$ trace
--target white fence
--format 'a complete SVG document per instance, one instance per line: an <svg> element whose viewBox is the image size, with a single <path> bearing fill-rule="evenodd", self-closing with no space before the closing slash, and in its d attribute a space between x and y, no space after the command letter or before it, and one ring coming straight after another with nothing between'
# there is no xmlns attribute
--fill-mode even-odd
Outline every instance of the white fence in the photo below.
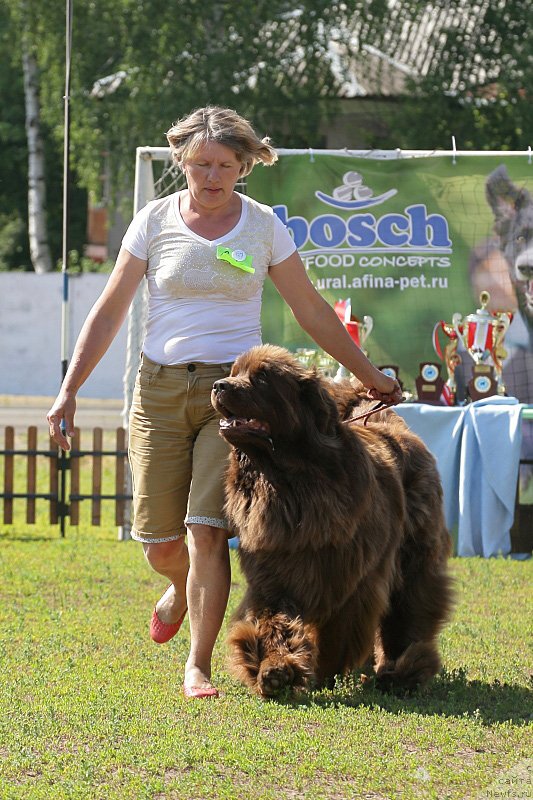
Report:
<svg viewBox="0 0 533 800"><path fill-rule="evenodd" d="M41 275L31 273L11 272L0 274L0 395L22 395L55 396L61 381L60 343L61 311L63 279L60 273ZM80 391L79 397L123 399L123 380L126 350L126 324L124 324L109 350ZM69 348L71 352L80 329L90 309L107 281L108 275L95 273L71 276L69 282L70 313L69 318Z"/></svg>

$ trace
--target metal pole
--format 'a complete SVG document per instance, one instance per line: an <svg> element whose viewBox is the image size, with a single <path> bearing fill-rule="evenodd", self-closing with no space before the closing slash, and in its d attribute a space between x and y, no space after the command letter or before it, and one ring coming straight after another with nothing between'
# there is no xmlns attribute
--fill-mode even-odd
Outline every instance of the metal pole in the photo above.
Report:
<svg viewBox="0 0 533 800"><path fill-rule="evenodd" d="M72 0L66 0L66 34L65 59L64 126L63 181L63 210L62 233L62 283L63 287L61 321L61 380L65 378L68 366L69 328L69 287L68 254L69 189L70 155L70 94L71 72L72 20L73 11ZM61 475L59 504L61 537L65 537L65 524L67 512L66 491L66 473L68 466L68 461L65 451L61 451L60 464Z"/></svg>

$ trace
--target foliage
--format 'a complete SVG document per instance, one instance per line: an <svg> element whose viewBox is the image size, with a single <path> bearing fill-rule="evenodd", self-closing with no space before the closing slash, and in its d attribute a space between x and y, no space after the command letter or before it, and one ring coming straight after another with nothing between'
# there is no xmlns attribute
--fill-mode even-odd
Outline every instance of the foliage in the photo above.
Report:
<svg viewBox="0 0 533 800"><path fill-rule="evenodd" d="M380 693L355 675L338 682L335 688L277 702L265 702L253 697L225 672L223 634L215 651L214 670L222 695L218 701L185 701L181 695L182 669L188 646L188 622L170 644L156 647L146 635L151 607L166 584L146 566L138 543L118 542L111 524L106 528L68 529L64 540L42 520L38 526L16 525L1 529L2 594L0 636L0 734L2 742L0 797L12 800L118 800L247 799L344 800L365 797L416 800L472 797L499 778L505 780L514 766L528 763L532 747L527 643L532 617L528 597L533 562L472 559L452 559L458 601L455 616L440 636L445 668L427 690L408 696ZM228 616L242 597L243 581L233 552L233 579Z"/></svg>
<svg viewBox="0 0 533 800"><path fill-rule="evenodd" d="M7 256L2 260L6 269L32 270L27 233L28 208L27 203L28 191L27 178L28 172L24 109L24 97L20 56L20 45L22 25L21 10L26 5L10 1L0 6L0 41L4 56L0 79L0 90L3 100L0 112L0 145L2 153L0 192L0 240L5 243L12 241L11 247L1 244ZM49 243L54 261L60 257L62 246L62 195L63 191L62 140L54 139L44 119L42 128L45 152ZM81 250L85 239L87 192L82 186L77 185L77 174L71 174L71 215L69 233L71 247ZM55 97L53 103L58 113L62 114L62 106ZM47 18L52 8L47 8L40 15ZM37 13L37 9L32 7L29 11ZM22 231L13 238L14 231ZM35 32L38 41L42 38Z"/></svg>
<svg viewBox="0 0 533 800"><path fill-rule="evenodd" d="M455 136L458 149L526 150L529 145L533 121L533 104L531 94L533 79L533 7L530 0L481 1L474 6L469 0L460 0L452 5L446 0L400 0L389 10L395 12L388 26L382 27L384 2L369 2L369 15L359 37L374 35L373 43L389 56L407 64L413 71L406 85L406 96L393 118L391 129L397 144L406 149L451 148L451 135Z"/></svg>
<svg viewBox="0 0 533 800"><path fill-rule="evenodd" d="M319 128L329 111L322 99L335 93L336 80L331 71L327 50L328 43L344 14L345 5L324 0L304 0L295 10L289 0L245 0L237 4L227 0L193 0L175 5L154 0L80 0L74 3L71 61L71 159L74 182L111 207L125 185L131 187L135 148L142 143L166 145L164 133L173 121L198 106L209 103L228 105L249 116L257 127L285 146L304 144L316 146ZM47 141L49 226L54 261L60 253L61 223L61 165L64 130L65 54L65 6L37 0L7 0L5 15L9 70L16 79L17 137L21 143L18 156L24 152L23 104L19 53L22 36L33 50L41 71L41 98L43 133ZM79 250L84 239L83 197L72 203L70 244ZM17 191L20 217L26 219L26 191Z"/></svg>
<svg viewBox="0 0 533 800"><path fill-rule="evenodd" d="M103 192L99 182L103 153L110 153L111 182L115 189L120 181L119 167L131 171L135 147L144 142L166 145L164 133L175 119L204 104L230 105L250 117L258 129L284 145L315 144L320 124L326 111L320 98L332 95L336 85L327 54L328 42L343 15L343 4L314 0L303 1L296 11L288 0L245 0L237 4L228 0L207 2L195 0L179 6L155 1L140 3L122 0L119 14L115 0L101 0L97 3L80 2L75 8L72 73L72 141L74 161L83 181L97 196ZM61 29L46 20L46 40L39 49L39 60L49 78L43 96L46 118L60 139L61 116L54 100L61 90Z"/></svg>
<svg viewBox="0 0 533 800"><path fill-rule="evenodd" d="M14 44L15 37L12 24L5 5L0 3L0 46L4 55L0 77L0 95L2 99L0 110L0 148L2 153L1 166L0 195L0 255L1 269L9 269L15 266L30 264L29 246L26 233L27 205L27 161L26 138L24 124L24 103L20 54Z"/></svg>
<svg viewBox="0 0 533 800"><path fill-rule="evenodd" d="M95 273L110 273L114 265L112 261L108 260L101 262L97 262L92 259L82 255L79 251L73 250L68 253L68 267L71 274L92 272ZM57 269L62 270L62 259L57 264Z"/></svg>
<svg viewBox="0 0 533 800"><path fill-rule="evenodd" d="M20 215L15 212L8 214L0 214L0 271L5 271L20 266L23 261L25 253L26 233L26 229Z"/></svg>
<svg viewBox="0 0 533 800"><path fill-rule="evenodd" d="M86 192L110 206L131 183L135 149L139 144L166 145L164 133L175 119L208 102L230 106L249 117L262 135L270 135L277 147L319 147L324 145L324 131L335 115L342 70L367 67L367 47L379 48L389 59L416 61L418 43L427 41L427 62L410 85L404 102L392 104L392 122L368 146L416 148L448 147L454 134L461 149L527 149L533 120L531 42L533 8L529 0L479 0L474 9L469 0L350 0L343 2L304 0L296 4L287 0L191 0L172 4L156 0L78 0L74 3L71 84L71 146L73 194L71 204L70 247L81 252L85 236ZM5 66L0 77L3 101L0 122L0 142L3 154L0 215L15 213L26 224L27 173L20 54L22 36L34 50L41 72L42 119L47 159L47 187L50 242L54 261L61 253L62 162L65 77L65 5L37 0L7 0L0 8L0 34ZM16 265L30 264L27 245L23 242ZM331 42L340 54L336 71L332 69Z"/></svg>

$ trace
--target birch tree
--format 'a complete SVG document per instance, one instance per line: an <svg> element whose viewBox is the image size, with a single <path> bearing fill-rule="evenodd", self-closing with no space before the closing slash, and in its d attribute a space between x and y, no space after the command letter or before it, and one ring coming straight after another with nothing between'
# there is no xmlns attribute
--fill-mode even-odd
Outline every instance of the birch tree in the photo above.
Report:
<svg viewBox="0 0 533 800"><path fill-rule="evenodd" d="M27 36L25 33L22 37L22 60L24 83L25 109L25 122L28 150L28 231L31 262L36 273L44 273L52 271L52 262L48 240L46 202L45 162L40 113L39 92L39 69Z"/></svg>
<svg viewBox="0 0 533 800"><path fill-rule="evenodd" d="M28 168L27 190L29 251L32 265L36 273L47 273L53 269L49 243L46 203L45 159L40 102L40 72L38 62L36 27L38 18L33 0L24 0L20 3L15 0L7 0L6 8L10 30L17 40L23 75L23 82Z"/></svg>

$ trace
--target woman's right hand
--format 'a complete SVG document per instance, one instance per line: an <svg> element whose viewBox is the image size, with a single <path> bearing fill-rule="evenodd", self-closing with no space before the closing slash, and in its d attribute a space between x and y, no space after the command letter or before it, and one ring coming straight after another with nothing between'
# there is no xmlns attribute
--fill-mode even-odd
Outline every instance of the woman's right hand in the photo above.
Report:
<svg viewBox="0 0 533 800"><path fill-rule="evenodd" d="M49 424L51 438L64 450L70 450L70 443L66 437L74 434L74 417L76 409L76 400L75 396L64 396L60 394L56 399L53 404L47 415L47 419Z"/></svg>
<svg viewBox="0 0 533 800"><path fill-rule="evenodd" d="M70 450L70 444L66 437L74 434L74 417L76 409L76 394L110 346L126 315L130 304L140 283L146 272L147 262L134 256L125 249L121 248L114 268L102 293L93 306L79 334L70 363L58 396L47 414L51 437L64 450Z"/></svg>

